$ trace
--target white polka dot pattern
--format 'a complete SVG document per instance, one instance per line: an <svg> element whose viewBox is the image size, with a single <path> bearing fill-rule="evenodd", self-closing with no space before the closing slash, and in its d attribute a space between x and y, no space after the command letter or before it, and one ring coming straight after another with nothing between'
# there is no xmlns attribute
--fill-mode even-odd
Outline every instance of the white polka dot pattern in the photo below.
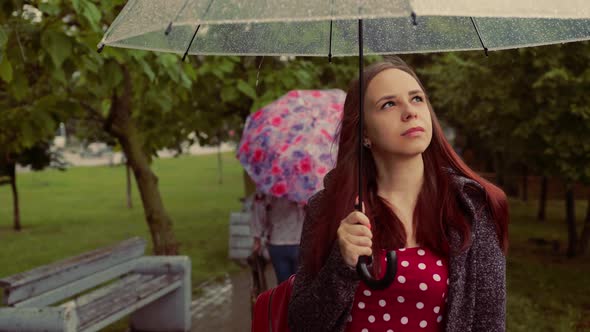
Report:
<svg viewBox="0 0 590 332"><path fill-rule="evenodd" d="M446 308L447 291L449 281L448 276L447 259L436 254L427 248L417 247L419 248L405 248L405 250L397 250L398 260L397 274L394 283L385 290L371 290L362 281L358 286L351 315L347 320L346 332L413 332L417 331L426 332L440 332L444 330L444 319ZM384 259L379 263L384 264Z"/></svg>

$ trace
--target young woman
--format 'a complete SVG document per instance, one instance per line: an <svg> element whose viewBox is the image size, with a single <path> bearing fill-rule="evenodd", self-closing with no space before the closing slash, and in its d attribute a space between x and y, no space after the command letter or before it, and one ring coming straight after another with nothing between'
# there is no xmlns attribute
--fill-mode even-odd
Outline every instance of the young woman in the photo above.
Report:
<svg viewBox="0 0 590 332"><path fill-rule="evenodd" d="M353 210L357 197L359 84L357 80L351 82L345 102L336 167L324 179L324 189L312 197L308 203L301 241L301 264L296 276L289 305L288 319L291 331L352 331L356 332L391 331L505 331L505 254L507 250L508 209L505 194L498 188L483 179L463 163L446 140L423 87L417 76L401 59L395 57L367 68L362 79L365 87L363 193L366 198L362 213ZM355 269L359 256L372 255L378 263L372 266L374 275L382 277L385 251L397 250L397 273L394 281L386 290L372 291L359 279Z"/></svg>

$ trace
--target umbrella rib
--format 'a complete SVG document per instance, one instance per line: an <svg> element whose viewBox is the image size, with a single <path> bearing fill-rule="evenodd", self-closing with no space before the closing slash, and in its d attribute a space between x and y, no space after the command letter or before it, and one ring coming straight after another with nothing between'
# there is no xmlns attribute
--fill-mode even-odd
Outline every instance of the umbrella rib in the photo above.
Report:
<svg viewBox="0 0 590 332"><path fill-rule="evenodd" d="M331 64L332 61L332 42L333 24L333 20L330 20L330 26L329 43L329 48L328 59Z"/></svg>
<svg viewBox="0 0 590 332"><path fill-rule="evenodd" d="M196 28L194 33L183 56L182 59L183 62L186 58L198 31L201 25L202 24L198 24L197 28ZM213 0L211 0L209 3L209 4L203 15L203 19L206 17L210 9L213 2Z"/></svg>
<svg viewBox="0 0 590 332"><path fill-rule="evenodd" d="M185 61L186 58L194 40L198 32L201 25L202 24L199 24L196 29L190 41L186 50L183 55L182 60L183 61Z"/></svg>
<svg viewBox="0 0 590 332"><path fill-rule="evenodd" d="M485 55L488 56L488 49L485 45L481 36L480 32L476 23L475 18L471 17L470 16L471 21L476 32L482 47L483 47Z"/></svg>
<svg viewBox="0 0 590 332"><path fill-rule="evenodd" d="M178 11L173 20L170 21L165 31L165 35L168 36L170 33L172 29L173 22L177 20L179 16L188 4L189 0L185 0L184 4L183 5Z"/></svg>
<svg viewBox="0 0 590 332"><path fill-rule="evenodd" d="M331 17L330 21L330 25L329 44L329 49L328 58L330 64L332 61L332 43L333 25L333 18L332 20L333 14L333 4L334 0L332 0L330 4L330 13Z"/></svg>

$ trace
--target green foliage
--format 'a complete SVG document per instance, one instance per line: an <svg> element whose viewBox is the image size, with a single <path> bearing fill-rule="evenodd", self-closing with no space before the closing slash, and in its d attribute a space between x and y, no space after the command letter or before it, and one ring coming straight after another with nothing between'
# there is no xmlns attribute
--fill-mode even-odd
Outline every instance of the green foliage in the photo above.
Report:
<svg viewBox="0 0 590 332"><path fill-rule="evenodd" d="M541 139L546 147L544 154L549 157L555 170L566 180L571 182L580 181L590 183L590 142L587 138L590 131L590 97L587 92L590 88L590 42L559 45L561 46L553 47L552 52L544 52L536 60L534 64L536 68L543 68L544 72L535 79L533 86L537 100L541 107L539 114L534 120L535 127L541 134Z"/></svg>
<svg viewBox="0 0 590 332"><path fill-rule="evenodd" d="M438 57L436 64L421 71L426 77L435 108L443 118L459 129L462 134L471 138L472 144L492 155L501 155L507 165L527 165L538 173L557 176L570 181L590 180L590 141L583 139L590 131L590 99L587 94L589 83L590 43L575 43L556 46L531 48L491 53L488 58L482 56L480 52L464 53L450 53Z"/></svg>
<svg viewBox="0 0 590 332"><path fill-rule="evenodd" d="M9 60L5 58L0 63L0 79L1 79L7 83L11 82L13 78L13 72L12 67Z"/></svg>
<svg viewBox="0 0 590 332"><path fill-rule="evenodd" d="M6 13L17 12L17 15L0 16L0 45L6 42L9 46L1 54L5 61L0 62L0 78L6 86L11 105L26 103L46 95L71 103L63 121L69 124L75 123L80 128L67 128L84 140L109 139L100 134L110 107L110 99L114 91L121 94L124 67L131 73L133 89L133 113L146 153L152 153L162 148L180 148L182 141L197 141L203 144L215 144L228 139L239 140L239 134L229 138L229 132L239 133L248 114L260 108L293 89L345 88L348 82L357 72L357 62L354 58L334 59L335 64L330 64L324 59L281 59L274 57L191 56L184 64L177 55L106 47L102 54L96 53L96 46L102 38L102 27L110 25L124 4L124 0L108 1L77 0L69 2L51 0L27 5L41 12L41 21L25 18L23 5L19 0L3 5ZM32 125L10 122L15 132L22 131L28 145L39 137L29 137L28 130Z"/></svg>
<svg viewBox="0 0 590 332"><path fill-rule="evenodd" d="M51 58L56 69L60 69L63 63L71 54L72 50L72 45L71 40L66 34L62 33L57 30L49 30L42 34L41 43L41 47L47 51Z"/></svg>

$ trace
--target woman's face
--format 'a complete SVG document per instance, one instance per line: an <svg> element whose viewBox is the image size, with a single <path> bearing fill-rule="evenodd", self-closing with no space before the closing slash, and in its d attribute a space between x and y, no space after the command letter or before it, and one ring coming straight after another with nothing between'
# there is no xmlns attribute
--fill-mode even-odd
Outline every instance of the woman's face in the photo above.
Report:
<svg viewBox="0 0 590 332"><path fill-rule="evenodd" d="M432 136L432 121L424 92L418 83L410 74L398 69L386 69L373 78L367 88L365 95L365 134L371 145L370 149L375 153L386 153L404 156L410 156L423 153L430 144Z"/></svg>

